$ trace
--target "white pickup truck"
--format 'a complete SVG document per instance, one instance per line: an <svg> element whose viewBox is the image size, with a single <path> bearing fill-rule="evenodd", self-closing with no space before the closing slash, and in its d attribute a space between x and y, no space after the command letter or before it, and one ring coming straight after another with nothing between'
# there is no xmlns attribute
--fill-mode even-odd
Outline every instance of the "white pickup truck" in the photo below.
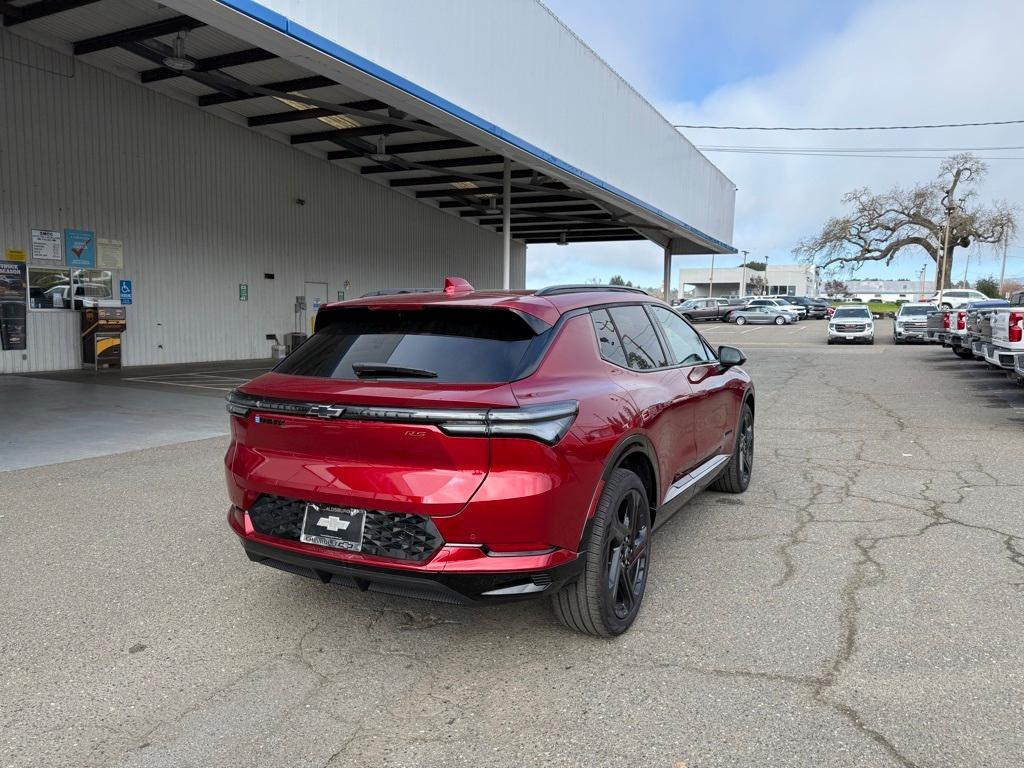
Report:
<svg viewBox="0 0 1024 768"><path fill-rule="evenodd" d="M995 309L991 315L991 343L985 346L983 359L994 366L1013 371L1019 358L1024 355L1024 291L1019 291L1009 297L1010 305Z"/></svg>

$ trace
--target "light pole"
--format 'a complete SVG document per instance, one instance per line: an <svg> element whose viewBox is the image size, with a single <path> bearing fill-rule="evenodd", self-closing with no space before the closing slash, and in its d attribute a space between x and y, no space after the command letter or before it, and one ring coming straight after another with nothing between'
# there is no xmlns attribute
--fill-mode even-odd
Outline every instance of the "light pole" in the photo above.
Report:
<svg viewBox="0 0 1024 768"><path fill-rule="evenodd" d="M743 298L746 294L745 270L749 252L748 250L742 250L743 258L741 265L741 279L739 288L738 297Z"/></svg>
<svg viewBox="0 0 1024 768"><path fill-rule="evenodd" d="M713 288L714 284L714 273L715 255L716 254L712 253L711 262L711 266L709 282L709 298L713 296L714 292Z"/></svg>
<svg viewBox="0 0 1024 768"><path fill-rule="evenodd" d="M949 239L952 211L955 204L951 197L950 191L945 194L942 202L945 209L946 217L942 247L937 269L937 293L940 303L942 292L945 288L945 275L947 264L949 257Z"/></svg>
<svg viewBox="0 0 1024 768"><path fill-rule="evenodd" d="M770 290L770 282L768 274L768 270L769 256L765 255L765 273L764 278L765 284L763 288L766 293L761 295L767 295L771 293Z"/></svg>

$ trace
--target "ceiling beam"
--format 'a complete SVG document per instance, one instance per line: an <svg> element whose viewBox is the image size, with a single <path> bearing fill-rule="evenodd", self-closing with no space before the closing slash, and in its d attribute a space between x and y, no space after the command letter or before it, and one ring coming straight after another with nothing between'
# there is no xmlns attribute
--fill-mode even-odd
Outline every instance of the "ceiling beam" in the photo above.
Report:
<svg viewBox="0 0 1024 768"><path fill-rule="evenodd" d="M259 62L277 58L275 54L260 48L252 48L196 60L193 71L202 72L246 64ZM183 76L185 72L163 67L140 72L140 81L145 84Z"/></svg>
<svg viewBox="0 0 1024 768"><path fill-rule="evenodd" d="M334 80L321 76L311 76L295 79L263 84L260 88L284 92L312 90L318 88L328 87L338 85ZM236 97L232 97L222 92L202 95L197 98L197 106L206 107L264 97L263 94L246 93Z"/></svg>
<svg viewBox="0 0 1024 768"><path fill-rule="evenodd" d="M204 22L185 16L177 16L172 18L77 41L73 43L73 52L75 56L91 53L167 35L171 35L183 30L192 30L205 26Z"/></svg>
<svg viewBox="0 0 1024 768"><path fill-rule="evenodd" d="M579 197L574 196L554 194L548 195L525 195L521 192L513 189L513 208L517 205L523 203L572 202L579 202ZM492 187L473 190L463 190L464 194L471 194L492 193L501 195L501 187ZM439 204L439 208L462 208L467 206L457 201L443 201ZM417 197L438 197L443 195L429 193L429 191L415 193Z"/></svg>
<svg viewBox="0 0 1024 768"><path fill-rule="evenodd" d="M293 135L289 138L292 145L324 141L330 142L339 139L343 139L356 136L381 135L387 135L411 131L411 128L400 126L381 124L362 126L346 129L322 131L311 133Z"/></svg>
<svg viewBox="0 0 1024 768"><path fill-rule="evenodd" d="M389 152L399 155L445 150L469 148L476 146L468 142L454 139L418 142L388 146ZM328 160L334 160L351 159L363 157L363 153L358 153L351 151L333 151L328 153Z"/></svg>
<svg viewBox="0 0 1024 768"><path fill-rule="evenodd" d="M464 175L456 174L450 175L432 175L400 179L393 179L388 182L391 187L419 186L425 186L451 183L466 179ZM531 176L532 171L525 169L511 171L511 178L527 178ZM502 173L488 173L483 175L497 181L502 179Z"/></svg>
<svg viewBox="0 0 1024 768"><path fill-rule="evenodd" d="M648 239L636 233L628 235L599 235L591 236L571 235L567 236L568 243L585 242L602 242L625 241L634 241ZM556 243L560 242L560 236L556 237L536 237L527 236L516 239L521 239L529 244Z"/></svg>
<svg viewBox="0 0 1024 768"><path fill-rule="evenodd" d="M475 166L498 165L504 163L504 158L497 155L480 155L468 157L443 159L445 160L425 161L417 165L443 169L460 167ZM365 175L391 172L378 165L361 167L360 172ZM421 168L411 167L405 170L412 171L423 170ZM395 147L388 150L395 155L399 153Z"/></svg>
<svg viewBox="0 0 1024 768"><path fill-rule="evenodd" d="M602 210L591 203L587 202L565 205L523 206L521 200L515 200L511 212L511 216L527 216L531 214L551 214L543 219L554 218L554 214L564 213L597 214L608 216L607 212ZM477 214L471 211L460 211L458 216L474 218ZM499 220L491 223L500 223Z"/></svg>
<svg viewBox="0 0 1024 768"><path fill-rule="evenodd" d="M543 224L551 222L578 223L615 223L620 226L624 225L604 214L598 215L583 215L569 216L554 214L547 216L538 216L524 215L530 213L529 209L518 209L512 208L512 225L521 224ZM498 226L502 224L502 219L499 215L491 218L480 219L477 223L486 226Z"/></svg>
<svg viewBox="0 0 1024 768"><path fill-rule="evenodd" d="M97 2L99 0L40 0L27 5L15 6L8 2L0 3L0 11L3 15L4 26L12 26L42 18Z"/></svg>
<svg viewBox="0 0 1024 768"><path fill-rule="evenodd" d="M525 224L517 225L513 223L511 230L515 232L552 232L556 233L564 231L586 233L586 234L599 232L632 233L632 229L617 222L608 222L595 225L591 225L576 223L562 223L555 222L547 224ZM496 231L501 232L504 228L497 226Z"/></svg>
<svg viewBox="0 0 1024 768"><path fill-rule="evenodd" d="M316 107L302 110L294 109L250 117L246 120L249 127L259 127L343 114L342 111ZM374 99L365 100L348 103L342 106L360 110L376 110L388 108L386 104Z"/></svg>

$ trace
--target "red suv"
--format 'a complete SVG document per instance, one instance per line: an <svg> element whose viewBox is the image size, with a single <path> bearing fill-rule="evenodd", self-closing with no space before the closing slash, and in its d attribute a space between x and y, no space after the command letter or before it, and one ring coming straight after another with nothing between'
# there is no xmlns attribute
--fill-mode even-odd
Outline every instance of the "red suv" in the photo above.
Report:
<svg viewBox="0 0 1024 768"><path fill-rule="evenodd" d="M754 390L738 349L722 346L716 351L668 305L632 288L563 285L532 292L476 291L463 280L448 278L444 292L377 296L327 305L316 316L315 334L277 367L228 395L232 440L225 459L231 506L228 519L250 559L293 573L368 590L461 603L488 603L550 594L558 619L578 631L604 636L619 634L631 626L641 605L652 562L650 534L702 488L739 493L749 485L753 459Z"/></svg>

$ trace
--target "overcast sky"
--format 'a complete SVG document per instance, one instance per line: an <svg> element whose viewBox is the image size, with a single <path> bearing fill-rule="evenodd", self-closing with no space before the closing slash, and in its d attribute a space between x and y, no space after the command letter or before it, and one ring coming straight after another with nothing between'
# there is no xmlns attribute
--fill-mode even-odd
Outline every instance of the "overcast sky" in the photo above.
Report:
<svg viewBox="0 0 1024 768"><path fill-rule="evenodd" d="M544 0L552 10L674 123L756 125L886 125L1024 119L1024 0L878 0L874 2L795 0L636 0L626 3L609 0ZM934 178L940 159L863 158L739 154L707 151L706 155L739 186L733 244L773 263L792 263L791 249L802 238L814 233L828 217L842 213L841 194L862 185L879 190ZM944 156L948 149L996 147L975 153L990 158L990 172L980 189L982 200L1004 199L1024 209L1024 125L913 131L805 133L687 130L686 135L698 146L937 148L931 155ZM661 255L659 247L646 242L529 247L527 285L606 279L615 273L645 286L661 284ZM914 277L927 261L931 278L935 267L922 251L901 258L890 267L867 265L858 277ZM970 279L999 272L998 251L988 246L971 248ZM1007 275L1024 276L1024 237L1010 251ZM710 259L676 256L674 267L706 265ZM963 276L963 251L959 251L954 276ZM724 256L716 264L739 264L738 256Z"/></svg>

